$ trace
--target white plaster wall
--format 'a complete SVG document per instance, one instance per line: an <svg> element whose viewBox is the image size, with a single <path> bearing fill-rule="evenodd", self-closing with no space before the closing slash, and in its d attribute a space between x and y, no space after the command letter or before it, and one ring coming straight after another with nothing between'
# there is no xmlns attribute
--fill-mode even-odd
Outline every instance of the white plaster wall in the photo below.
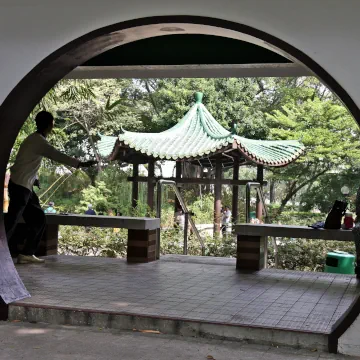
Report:
<svg viewBox="0 0 360 360"><path fill-rule="evenodd" d="M193 15L215 17L250 25L274 35L302 50L326 69L350 94L360 106L360 74L358 63L360 56L360 23L358 19L360 8L360 1L354 0L223 0L100 0L0 0L0 103L25 74L46 56L68 42L92 30L114 23L136 18L160 15Z"/></svg>
<svg viewBox="0 0 360 360"><path fill-rule="evenodd" d="M358 18L360 11L360 0L180 0L37 0L0 0L0 104L12 89L38 62L63 45L80 36L98 28L122 21L151 16L168 15L193 15L214 17L249 25L269 33L291 44L306 53L328 71L349 93L360 107L360 22ZM340 340L340 349L343 353L360 355L360 318L356 322Z"/></svg>
<svg viewBox="0 0 360 360"><path fill-rule="evenodd" d="M338 345L338 351L339 353L351 356L360 356L360 317L358 317L348 330L340 337Z"/></svg>

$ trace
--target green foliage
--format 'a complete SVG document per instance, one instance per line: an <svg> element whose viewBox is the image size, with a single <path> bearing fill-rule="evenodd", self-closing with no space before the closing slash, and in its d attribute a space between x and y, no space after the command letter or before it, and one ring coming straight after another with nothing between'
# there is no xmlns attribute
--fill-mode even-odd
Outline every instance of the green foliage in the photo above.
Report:
<svg viewBox="0 0 360 360"><path fill-rule="evenodd" d="M292 211L285 211L278 217L277 221L279 224L288 225L293 225L295 224L301 226L307 226L315 223L319 221L325 220L326 216L326 214L324 213L320 213ZM270 218L273 211L276 213L276 208L270 208Z"/></svg>
<svg viewBox="0 0 360 360"><path fill-rule="evenodd" d="M112 209L113 205L109 200L109 196L111 195L111 190L108 189L104 181L98 181L94 187L90 185L85 189L82 190L82 197L80 203L80 205L77 210L82 214L87 208L87 204L92 204L94 209L98 213L107 214L108 209Z"/></svg>
<svg viewBox="0 0 360 360"><path fill-rule="evenodd" d="M324 271L326 255L328 252L336 250L345 251L355 255L355 245L351 243L336 241L315 240L305 239L292 239L282 238L277 241L279 261L279 268L288 270L309 271ZM270 267L273 267L275 263L273 248L271 241L268 244L269 248L268 263Z"/></svg>
<svg viewBox="0 0 360 360"><path fill-rule="evenodd" d="M235 257L236 253L236 238L229 236L223 239L218 237L214 238L210 236L202 236L205 244L205 256L224 257ZM175 229L163 230L161 233L161 255L170 254L183 254L184 234L183 232ZM188 255L201 256L201 245L194 235L190 234L188 241Z"/></svg>
<svg viewBox="0 0 360 360"><path fill-rule="evenodd" d="M329 178L329 174L338 174L359 171L360 155L359 130L349 112L337 101L333 97L323 85L317 80L309 78L300 86L296 83L284 92L280 91L278 97L284 96L286 100L276 109L267 114L267 122L270 129L270 138L275 139L300 139L306 147L306 153L296 162L285 168L272 170L272 180L280 181L285 185L283 189L284 196L282 197L279 212L283 211L289 201L297 197L300 203L306 203L306 210L317 206L324 210L325 204L320 201L319 197L311 197L310 190L317 190L323 193L317 182L330 184L322 179ZM326 207L336 197L342 196L338 193L326 202Z"/></svg>
<svg viewBox="0 0 360 360"><path fill-rule="evenodd" d="M190 210L194 212L195 218L197 223L203 224L212 223L213 221L214 215L214 198L213 194L206 194L194 201L190 207Z"/></svg>
<svg viewBox="0 0 360 360"><path fill-rule="evenodd" d="M256 96L258 90L256 82L252 79L237 79L233 78L227 79L165 79L157 81L157 86L153 96L158 111L153 118L154 123L159 129L166 129L176 124L184 115L195 101L194 98L194 93L200 91L204 93L203 102L217 121L226 128L230 129L235 122L238 126L237 130L243 136L253 138L266 138L268 134L268 128L264 122L265 116L255 105Z"/></svg>
<svg viewBox="0 0 360 360"><path fill-rule="evenodd" d="M349 187L351 196L347 200L349 203L349 209L355 213L355 196L359 186L360 172L359 168L351 168L338 173L332 173L326 174L313 183L312 186L307 189L307 191L302 194L300 199L301 203L301 210L308 211L313 208L317 208L322 212L327 213L336 200L342 199L341 188L345 185Z"/></svg>
<svg viewBox="0 0 360 360"><path fill-rule="evenodd" d="M117 233L114 229L102 228L88 228L72 226L61 226L59 234L59 253L66 255L89 256L126 257L127 239L127 230L123 229L118 229Z"/></svg>

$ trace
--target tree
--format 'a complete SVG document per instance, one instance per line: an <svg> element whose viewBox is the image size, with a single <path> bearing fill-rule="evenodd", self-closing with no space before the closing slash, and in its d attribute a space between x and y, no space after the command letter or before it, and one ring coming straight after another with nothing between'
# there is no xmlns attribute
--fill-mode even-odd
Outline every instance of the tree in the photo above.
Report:
<svg viewBox="0 0 360 360"><path fill-rule="evenodd" d="M153 117L154 126L157 131L162 131L175 125L186 113L195 102L194 93L199 91L204 93L203 103L218 122L227 129L231 129L234 123L238 125L237 130L239 134L246 137L258 139L266 139L269 130L265 123L265 114L255 106L258 89L257 83L252 79L238 79L234 78L226 79L183 79L162 79L157 82L151 101L156 110Z"/></svg>
<svg viewBox="0 0 360 360"><path fill-rule="evenodd" d="M270 129L270 138L275 139L299 139L304 143L306 150L305 155L288 167L281 169L270 170L275 180L286 182L286 187L278 213L282 212L289 201L302 191L308 189L329 172L346 172L350 169L358 167L360 160L359 130L349 112L336 100L331 96L325 96L323 86L316 86L309 88L305 86L303 94L296 88L294 92L294 98L290 97L288 102L279 109L271 112L267 117L268 125ZM317 85L315 80L313 84Z"/></svg>
<svg viewBox="0 0 360 360"><path fill-rule="evenodd" d="M63 102L56 103L56 111L58 115L58 123L68 141L64 145L68 152L75 156L82 157L95 157L98 163L98 170L102 170L102 160L97 150L96 143L99 133L107 135L116 135L122 132L122 126L128 130L142 130L142 122L146 108L143 103L140 91L132 80L91 80L90 83L92 96L79 99L71 96L73 84L70 82L65 82L58 87L58 91L68 95Z"/></svg>

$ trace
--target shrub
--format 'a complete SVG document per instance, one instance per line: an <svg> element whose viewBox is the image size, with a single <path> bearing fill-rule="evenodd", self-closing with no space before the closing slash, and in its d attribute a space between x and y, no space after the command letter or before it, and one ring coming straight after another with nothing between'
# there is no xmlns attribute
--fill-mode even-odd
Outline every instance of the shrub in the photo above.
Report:
<svg viewBox="0 0 360 360"><path fill-rule="evenodd" d="M281 241L277 241L278 247L279 268L291 270L310 271L324 271L326 254L331 251L338 250L345 251L355 255L355 246L353 242L330 241L321 240L299 239L281 239ZM269 239L268 246L269 246L268 257L268 264L270 267L274 267L275 261L273 251L272 243Z"/></svg>
<svg viewBox="0 0 360 360"><path fill-rule="evenodd" d="M72 226L61 226L59 233L59 253L66 255L91 256L122 257L126 256L127 238L127 230L121 229L116 230L108 228L88 228Z"/></svg>

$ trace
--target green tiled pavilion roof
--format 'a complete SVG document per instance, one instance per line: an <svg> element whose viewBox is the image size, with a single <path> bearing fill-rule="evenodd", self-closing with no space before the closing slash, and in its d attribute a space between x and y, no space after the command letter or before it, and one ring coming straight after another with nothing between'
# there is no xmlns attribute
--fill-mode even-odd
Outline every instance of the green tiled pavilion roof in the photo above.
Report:
<svg viewBox="0 0 360 360"><path fill-rule="evenodd" d="M258 164L270 166L285 166L300 156L304 150L304 146L297 140L277 141L252 140L233 134L221 126L213 117L201 102L202 94L196 93L196 102L180 122L168 130L158 133L141 133L125 131L117 137L107 136L102 136L97 146L101 156L110 160L116 158L116 146L125 146L140 153L156 159L179 160L191 160L204 158L229 149L238 149L244 158Z"/></svg>

